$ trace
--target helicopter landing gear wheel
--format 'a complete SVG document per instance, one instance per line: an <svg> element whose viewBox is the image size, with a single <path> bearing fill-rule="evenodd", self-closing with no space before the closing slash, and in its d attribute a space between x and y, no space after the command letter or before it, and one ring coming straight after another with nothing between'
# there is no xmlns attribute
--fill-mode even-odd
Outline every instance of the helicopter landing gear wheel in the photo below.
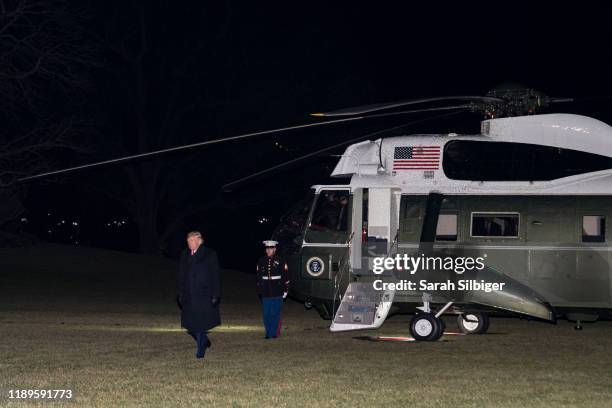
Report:
<svg viewBox="0 0 612 408"><path fill-rule="evenodd" d="M430 313L418 313L411 319L410 326L410 333L413 338L418 341L437 341L442 335L445 327L444 323L441 319Z"/></svg>
<svg viewBox="0 0 612 408"><path fill-rule="evenodd" d="M482 313L473 313L472 312L468 313L460 314L457 319L457 323L459 328L463 333L470 334L482 334L486 333L489 327L489 319L487 315Z"/></svg>

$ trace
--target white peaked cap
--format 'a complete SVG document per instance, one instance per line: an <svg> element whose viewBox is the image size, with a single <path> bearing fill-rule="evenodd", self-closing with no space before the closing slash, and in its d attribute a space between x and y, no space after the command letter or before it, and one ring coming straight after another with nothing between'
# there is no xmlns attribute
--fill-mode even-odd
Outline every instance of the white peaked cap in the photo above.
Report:
<svg viewBox="0 0 612 408"><path fill-rule="evenodd" d="M263 243L265 247L276 247L278 244L278 242L273 240L264 240Z"/></svg>

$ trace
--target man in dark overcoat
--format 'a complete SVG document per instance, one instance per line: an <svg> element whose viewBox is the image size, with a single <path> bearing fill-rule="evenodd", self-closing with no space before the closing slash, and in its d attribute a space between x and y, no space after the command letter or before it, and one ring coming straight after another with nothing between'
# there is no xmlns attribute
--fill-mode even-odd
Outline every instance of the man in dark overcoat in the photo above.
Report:
<svg viewBox="0 0 612 408"><path fill-rule="evenodd" d="M178 299L181 310L181 324L195 340L197 344L196 358L203 358L206 350L211 344L207 332L217 326L221 324L219 305L221 297L220 278L220 270L217 255L215 251L202 245L203 240L200 232L192 231L187 234L187 248L182 252L179 263L178 284Z"/></svg>

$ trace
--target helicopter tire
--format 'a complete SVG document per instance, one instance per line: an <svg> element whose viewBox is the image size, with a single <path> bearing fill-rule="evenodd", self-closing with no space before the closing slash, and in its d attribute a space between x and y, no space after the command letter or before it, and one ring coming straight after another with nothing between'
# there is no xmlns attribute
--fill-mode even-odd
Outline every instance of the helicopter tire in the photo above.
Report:
<svg viewBox="0 0 612 408"><path fill-rule="evenodd" d="M437 341L442 336L445 326L443 320L434 316L436 315L429 313L418 313L410 320L410 333L413 338L418 341Z"/></svg>
<svg viewBox="0 0 612 408"><path fill-rule="evenodd" d="M489 327L489 319L487 315L483 313L468 312L458 315L457 319L457 323L460 331L466 334L482 334L486 333Z"/></svg>

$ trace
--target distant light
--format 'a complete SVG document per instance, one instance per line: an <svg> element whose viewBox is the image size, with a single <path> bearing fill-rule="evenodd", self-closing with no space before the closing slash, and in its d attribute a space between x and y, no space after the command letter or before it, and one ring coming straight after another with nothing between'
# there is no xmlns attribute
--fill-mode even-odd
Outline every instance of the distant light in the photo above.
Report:
<svg viewBox="0 0 612 408"><path fill-rule="evenodd" d="M28 221L29 220L25 217L22 217L21 220L22 223L27 223Z"/></svg>
<svg viewBox="0 0 612 408"><path fill-rule="evenodd" d="M49 235L50 234L52 233L52 230L49 230L47 231Z"/></svg>

